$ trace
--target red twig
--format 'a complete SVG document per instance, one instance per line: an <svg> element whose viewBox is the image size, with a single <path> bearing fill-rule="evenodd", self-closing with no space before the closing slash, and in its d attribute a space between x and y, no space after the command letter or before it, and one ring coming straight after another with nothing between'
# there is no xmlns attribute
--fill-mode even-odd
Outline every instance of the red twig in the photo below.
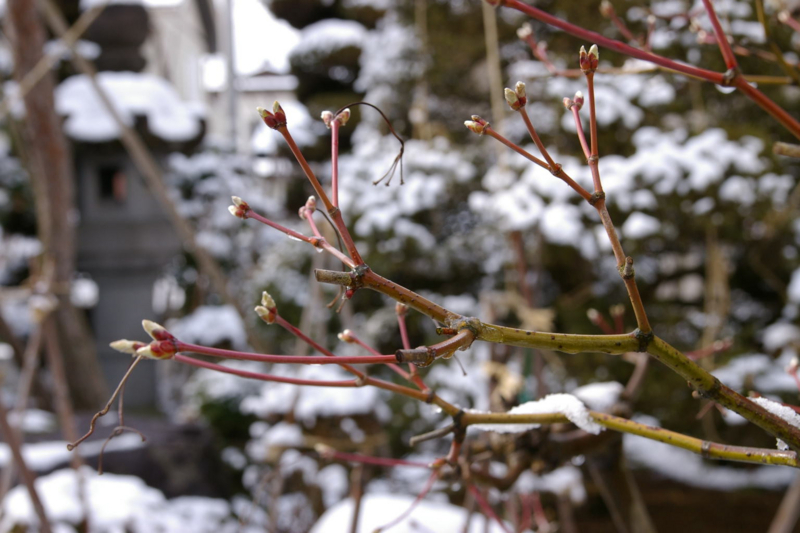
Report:
<svg viewBox="0 0 800 533"><path fill-rule="evenodd" d="M301 379L247 371L224 366L196 359L186 356L177 353L173 358L177 361L185 364L252 379L271 382L276 382L287 383L296 385L330 387L346 388L357 387L361 385L355 380L339 380L335 381L311 380Z"/></svg>
<svg viewBox="0 0 800 533"><path fill-rule="evenodd" d="M704 6L713 28L718 45L727 67L730 70L738 68L738 63L736 58L718 19L711 0L703 0Z"/></svg>
<svg viewBox="0 0 800 533"><path fill-rule="evenodd" d="M334 207L338 208L339 204L338 197L338 166L339 144L339 134L340 122L338 118L334 118L330 123L331 131L331 160L332 168L331 173L332 195L332 202Z"/></svg>
<svg viewBox="0 0 800 533"><path fill-rule="evenodd" d="M431 464L401 459L371 456L362 454L348 453L341 452L327 446L318 446L317 450L324 459L334 460L387 467L409 467L431 469Z"/></svg>
<svg viewBox="0 0 800 533"><path fill-rule="evenodd" d="M408 508L396 518L385 525L374 530L374 533L380 533L393 527L407 517L429 492L437 480L439 475L439 471L434 471L428 479L422 490Z"/></svg>
<svg viewBox="0 0 800 533"><path fill-rule="evenodd" d="M202 346L178 341L176 346L178 352L190 352L229 359L257 361L262 362L288 364L383 364L396 362L396 356L392 355L362 356L335 356L331 355L313 356L257 354Z"/></svg>
<svg viewBox="0 0 800 533"><path fill-rule="evenodd" d="M479 506L486 516L496 521L503 530L507 533L511 533L508 529L505 524L497 515L493 509L486 500L478 488L473 484L469 484L468 489L473 495Z"/></svg>

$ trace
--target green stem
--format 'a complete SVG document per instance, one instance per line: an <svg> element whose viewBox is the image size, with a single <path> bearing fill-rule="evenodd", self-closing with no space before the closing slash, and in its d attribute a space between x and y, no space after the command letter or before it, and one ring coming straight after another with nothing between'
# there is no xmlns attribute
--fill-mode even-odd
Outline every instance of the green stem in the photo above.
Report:
<svg viewBox="0 0 800 533"><path fill-rule="evenodd" d="M796 452L726 445L702 440L658 427L638 423L631 420L604 413L589 411L590 416L603 427L620 432L632 434L688 450L709 459L799 467ZM569 422L566 416L560 413L531 414L483 413L465 412L461 418L461 425L466 426L476 424L548 424Z"/></svg>

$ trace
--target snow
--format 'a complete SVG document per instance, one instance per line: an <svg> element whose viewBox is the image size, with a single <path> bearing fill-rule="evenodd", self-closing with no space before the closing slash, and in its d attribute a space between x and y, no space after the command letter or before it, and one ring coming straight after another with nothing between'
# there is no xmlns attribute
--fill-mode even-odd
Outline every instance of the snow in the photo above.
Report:
<svg viewBox="0 0 800 533"><path fill-rule="evenodd" d="M787 297L789 301L796 304L800 303L800 267L792 272L790 282L787 288Z"/></svg>
<svg viewBox="0 0 800 533"><path fill-rule="evenodd" d="M143 481L135 477L106 474L101 477L87 466L81 471L87 482L87 497L91 511L90 522L94 531L124 531L126 525L133 517L136 508L155 505L163 501L164 497L158 490L147 487ZM36 488L46 510L46 514L51 521L78 525L82 519L82 507L78 498L79 493L76 473L68 468L37 479ZM0 525L0 530L6 531L11 529L14 524L34 525L38 522L27 492L24 486L19 485L9 492L3 503L4 516Z"/></svg>
<svg viewBox="0 0 800 533"><path fill-rule="evenodd" d="M9 424L15 427L20 427L20 418L21 420L21 430L25 433L46 433L54 430L57 426L56 418L52 413L38 409L30 408L23 411L21 415L16 412L9 413Z"/></svg>
<svg viewBox="0 0 800 533"><path fill-rule="evenodd" d="M639 212L632 212L621 228L622 233L626 238L635 239L645 238L653 235L659 232L661 228L661 224L659 220L649 215Z"/></svg>
<svg viewBox="0 0 800 533"><path fill-rule="evenodd" d="M182 101L170 83L160 77L150 74L127 72L99 72L96 78L100 85L110 97L117 111L126 125L134 126L136 116L146 117L149 130L155 135L166 141L177 142L192 140L202 132L201 121L194 107ZM86 142L106 142L119 138L119 129L85 75L76 75L68 78L59 85L55 92L56 109L58 113L67 117L64 126L66 134L76 140Z"/></svg>
<svg viewBox="0 0 800 533"><path fill-rule="evenodd" d="M26 268L30 259L42 253L42 249L41 242L35 238L17 234L6 234L0 227L0 284L4 285L10 282L16 270Z"/></svg>
<svg viewBox="0 0 800 533"><path fill-rule="evenodd" d="M174 336L183 342L208 346L215 346L227 341L236 347L246 347L246 334L242 320L237 310L232 305L223 305L221 306L200 306L191 313L179 319L167 321L166 327Z"/></svg>
<svg viewBox="0 0 800 533"><path fill-rule="evenodd" d="M357 22L349 20L335 19L325 19L306 26L301 32L299 43L291 51L292 56L314 53L320 53L329 54L337 50L349 47L361 48L367 33L366 28Z"/></svg>
<svg viewBox="0 0 800 533"><path fill-rule="evenodd" d="M762 354L754 354L738 356L725 365L715 370L711 373L724 384L737 391L744 392L745 383L762 393L774 393L797 392L796 381L784 370L795 353L791 350L785 350L777 360Z"/></svg>
<svg viewBox="0 0 800 533"><path fill-rule="evenodd" d="M326 507L330 507L337 503L347 494L349 487L349 476L346 468L339 464L331 464L321 469L317 474L316 479L318 485L323 492L323 499Z"/></svg>
<svg viewBox="0 0 800 533"><path fill-rule="evenodd" d="M289 73L289 57L293 49L302 43L304 35L285 21L275 17L265 4L259 0L233 0L234 49L236 56L236 71L240 74L252 74L268 69L280 74Z"/></svg>
<svg viewBox="0 0 800 533"><path fill-rule="evenodd" d="M469 512L465 509L445 502L422 500L411 513L391 529L391 533L418 533L425 528L441 533L503 533L503 528L480 513L473 514L468 527L465 531L464 526L469 517ZM375 531L388 523L401 514L413 504L416 497L396 494L373 494L367 493L362 498L358 524L358 531L368 532ZM354 505L353 499L349 498L328 509L311 529L310 533L322 533L348 531L352 520Z"/></svg>
<svg viewBox="0 0 800 533"><path fill-rule="evenodd" d="M773 414L783 419L796 428L800 428L800 414L790 407L764 397L760 397L756 398L751 398L751 400ZM781 450L788 450L789 448L787 444L780 439L777 439L777 448Z"/></svg>
<svg viewBox="0 0 800 533"><path fill-rule="evenodd" d="M709 464L698 455L686 450L634 435L625 434L623 438L623 446L626 457L632 464L647 468L667 478L695 487L728 492L748 488L759 488L773 490L781 490L788 486L796 477L796 469L790 467L762 466L747 469ZM652 417L637 415L634 420L648 425L659 426L658 421Z"/></svg>
<svg viewBox="0 0 800 533"><path fill-rule="evenodd" d="M184 496L168 501L159 490L149 487L138 477L106 473L101 476L88 467L82 467L81 474L85 481L88 506L90 510L89 522L94 533L184 533L190 531L194 533L254 533L265 529L254 525L241 525L232 514L231 504L223 500L204 497ZM36 487L54 531L58 532L75 531L83 519L83 507L80 501L76 472L70 469L64 469L36 479ZM19 485L10 490L3 502L3 514L0 524L1 531L29 530L39 524L24 485ZM244 506L243 514L248 511L248 506Z"/></svg>
<svg viewBox="0 0 800 533"><path fill-rule="evenodd" d="M603 412L609 412L619 400L625 386L618 382L599 382L582 386L570 392L586 405L591 410Z"/></svg>
<svg viewBox="0 0 800 533"><path fill-rule="evenodd" d="M84 309L89 309L97 305L99 298L99 287L95 281L88 277L84 276L76 278L72 282L70 296L71 303L76 307Z"/></svg>
<svg viewBox="0 0 800 533"><path fill-rule="evenodd" d="M548 395L540 400L527 402L509 410L507 414L537 414L560 413L567 417L574 424L588 433L598 434L605 429L594 421L585 405L573 395L561 393ZM492 431L500 433L519 433L540 427L542 424L476 424L468 427L484 431Z"/></svg>
<svg viewBox="0 0 800 533"><path fill-rule="evenodd" d="M522 494L534 492L547 492L559 495L568 494L573 503L580 504L586 500L586 493L580 469L570 464L541 475L534 474L531 470L527 470L521 474L511 489Z"/></svg>
<svg viewBox="0 0 800 533"><path fill-rule="evenodd" d="M766 327L762 332L762 343L766 351L770 353L775 351L788 345L800 341L800 327L790 323L778 322Z"/></svg>
<svg viewBox="0 0 800 533"><path fill-rule="evenodd" d="M67 451L67 441L46 441L42 442L23 444L22 452L29 469L36 471L47 471L69 462L72 452ZM105 449L106 452L121 451L139 448L145 445L137 434L125 433L110 441ZM92 440L81 444L76 450L83 457L93 457L99 455L104 440ZM0 443L0 466L7 465L11 460L11 451L6 443Z"/></svg>
<svg viewBox="0 0 800 533"><path fill-rule="evenodd" d="M250 426L250 434L252 438L247 444L247 455L257 462L273 462L283 449L301 447L304 441L302 431L296 424L282 421L270 427L265 422L256 422Z"/></svg>
<svg viewBox="0 0 800 533"><path fill-rule="evenodd" d="M376 413L384 422L391 415L383 399L383 393L375 387L361 387L344 389L323 387L301 387L287 383L269 383L261 387L259 394L244 398L241 403L241 410L246 413L251 413L263 418L275 414L286 414L292 410L297 421L313 425L318 416L344 416L358 414ZM354 376L333 365L322 365L318 366L302 365L293 366L281 365L273 367L271 373L283 376L290 376L303 379L324 380L348 380Z"/></svg>

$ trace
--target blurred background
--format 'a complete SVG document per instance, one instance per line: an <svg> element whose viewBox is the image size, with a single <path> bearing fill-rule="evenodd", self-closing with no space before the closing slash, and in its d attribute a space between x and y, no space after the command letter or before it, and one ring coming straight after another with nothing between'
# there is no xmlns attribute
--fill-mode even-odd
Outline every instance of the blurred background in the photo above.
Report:
<svg viewBox="0 0 800 533"><path fill-rule="evenodd" d="M283 316L339 355L365 352L336 338L346 328L383 354L402 347L393 300L361 290L338 310L335 289L315 283L313 268L340 269L334 260L265 226L231 217L227 207L235 194L270 219L307 233L296 213L313 191L278 133L266 128L254 108L280 101L295 139L326 187L330 177L330 137L319 113L364 100L379 107L405 142L402 172L373 185L390 170L401 146L378 113L360 105L340 135L340 207L368 265L378 273L464 315L530 329L576 333L631 331L636 325L606 237L593 208L547 172L488 138L475 136L462 125L474 113L536 155L524 125L503 101L502 88L526 82L530 117L554 158L582 185L592 185L571 115L561 101L586 88L577 63L581 41L508 9L493 10L477 0L4 0L0 45L0 373L3 408L39 486L49 520L66 531L312 531L352 531L354 507L363 531L373 531L407 510L428 479L426 470L369 466L323 457L314 447L428 462L447 453L450 437L410 447L407 441L448 421L427 405L372 389L314 389L254 381L165 361L145 361L134 370L124 391L124 421L112 410L74 456L65 450L106 402L131 363L107 344L121 338L144 340L141 319L156 320L184 342L267 353L311 355L310 347L250 311L269 290ZM743 95L602 49L596 83L601 176L623 246L636 260L637 281L657 333L735 389L796 405L800 259L799 190L800 159L773 155L773 144L793 138ZM719 463L629 435L591 436L564 424L510 436L470 430L470 458L485 475L484 496L514 531L799 531L800 480L790 468ZM716 442L774 448L774 439L709 401L696 399L677 375L636 355L564 354L479 344L422 372L441 396L464 407L501 411L551 393L572 392L591 407ZM683 62L718 71L726 69L700 0L537 1L536 7L581 26ZM714 3L746 76L795 117L800 101L800 23L794 2L729 0ZM437 481L425 501L395 531L484 531L484 512L460 480ZM4 432L0 450L0 531L39 531L38 522ZM407 318L412 347L441 340L431 320L411 311ZM342 379L343 372L327 367L281 367L269 372L313 379ZM265 372L262 364L235 362L237 368ZM101 453L105 475L95 473ZM370 372L391 379L382 367Z"/></svg>

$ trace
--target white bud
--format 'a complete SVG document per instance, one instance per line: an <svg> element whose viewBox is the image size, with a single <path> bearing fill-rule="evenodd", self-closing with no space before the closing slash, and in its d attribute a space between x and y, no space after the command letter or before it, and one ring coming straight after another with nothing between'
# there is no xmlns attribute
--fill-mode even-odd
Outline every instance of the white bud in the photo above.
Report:
<svg viewBox="0 0 800 533"><path fill-rule="evenodd" d="M274 300L271 296L267 291L263 291L262 294L261 305L268 309L276 309L276 304Z"/></svg>
<svg viewBox="0 0 800 533"><path fill-rule="evenodd" d="M517 35L519 39L525 40L533 34L532 28L530 24L526 22L517 30Z"/></svg>
<svg viewBox="0 0 800 533"><path fill-rule="evenodd" d="M509 88L505 88L504 91L505 98L508 104L513 107L519 100L515 91Z"/></svg>
<svg viewBox="0 0 800 533"><path fill-rule="evenodd" d="M515 92L518 98L526 98L526 87L524 83L520 81L518 81L515 86Z"/></svg>
<svg viewBox="0 0 800 533"><path fill-rule="evenodd" d="M149 336L155 340L163 340L163 336L159 333L166 333L167 330L162 326L152 321L144 319L142 322L143 329L146 331Z"/></svg>
<svg viewBox="0 0 800 533"><path fill-rule="evenodd" d="M113 349L122 353L131 354L136 353L137 349L141 348L144 343L136 341L124 340L118 340L110 343L109 346Z"/></svg>

